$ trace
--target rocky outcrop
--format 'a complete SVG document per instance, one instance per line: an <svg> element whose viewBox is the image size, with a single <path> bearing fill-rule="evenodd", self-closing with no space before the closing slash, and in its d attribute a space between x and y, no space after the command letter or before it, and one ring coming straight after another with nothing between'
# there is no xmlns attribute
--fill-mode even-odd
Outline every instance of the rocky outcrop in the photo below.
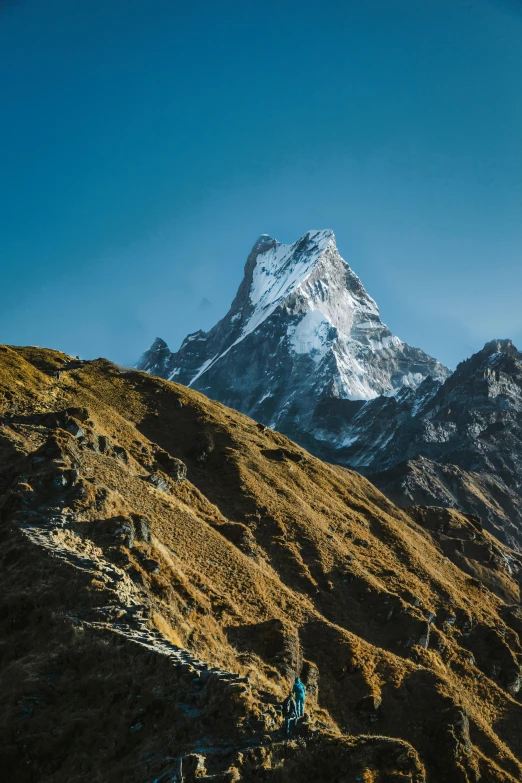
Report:
<svg viewBox="0 0 522 783"><path fill-rule="evenodd" d="M509 339L487 343L483 350L459 365L453 375L442 384L428 378L416 390L404 389L392 398L382 398L354 407L337 408L331 417L326 402L316 410L316 436L335 446L328 455L342 464L352 466L369 476L391 499L400 504L442 505L478 515L491 532L511 546L522 548L522 356Z"/></svg>

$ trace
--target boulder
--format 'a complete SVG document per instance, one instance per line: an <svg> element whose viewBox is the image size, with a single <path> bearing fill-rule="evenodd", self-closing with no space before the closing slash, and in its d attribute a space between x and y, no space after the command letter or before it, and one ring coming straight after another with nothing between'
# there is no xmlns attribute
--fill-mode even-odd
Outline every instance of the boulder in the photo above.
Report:
<svg viewBox="0 0 522 783"><path fill-rule="evenodd" d="M155 487L169 494L170 488L168 477L164 474L160 472L155 472L149 476L149 480Z"/></svg>
<svg viewBox="0 0 522 783"><path fill-rule="evenodd" d="M151 538L151 530L152 528L150 520L145 517L137 515L133 515L132 519L134 527L135 533L136 538L141 541L147 544L150 544Z"/></svg>
<svg viewBox="0 0 522 783"><path fill-rule="evenodd" d="M172 457L169 466L168 474L178 483L182 483L186 478L187 474L187 469L185 464L180 460Z"/></svg>
<svg viewBox="0 0 522 783"><path fill-rule="evenodd" d="M177 483L181 483L186 479L187 471L186 464L159 447L154 447L154 459L155 467L162 471L170 477Z"/></svg>
<svg viewBox="0 0 522 783"><path fill-rule="evenodd" d="M65 429L78 439L85 437L85 432L77 421L71 418L66 424Z"/></svg>
<svg viewBox="0 0 522 783"><path fill-rule="evenodd" d="M418 642L419 646L426 650L429 646L430 636L430 625L428 621L425 631L425 633L421 635Z"/></svg>
<svg viewBox="0 0 522 783"><path fill-rule="evenodd" d="M127 451L123 447L118 445L114 445L112 451L114 457L128 464L128 456Z"/></svg>
<svg viewBox="0 0 522 783"><path fill-rule="evenodd" d="M105 454L109 452L110 448L110 438L105 435L98 435L98 448L100 453Z"/></svg>
<svg viewBox="0 0 522 783"><path fill-rule="evenodd" d="M510 695L514 696L518 694L522 686L522 673L519 669L516 673L511 674L508 680L506 688Z"/></svg>

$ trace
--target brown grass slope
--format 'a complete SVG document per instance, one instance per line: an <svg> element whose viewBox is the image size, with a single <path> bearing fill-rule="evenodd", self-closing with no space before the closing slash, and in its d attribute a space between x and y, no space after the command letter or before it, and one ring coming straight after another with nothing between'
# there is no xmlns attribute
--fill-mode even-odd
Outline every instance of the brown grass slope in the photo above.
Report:
<svg viewBox="0 0 522 783"><path fill-rule="evenodd" d="M0 346L1 666L0 759L14 781L174 781L179 758L184 757L184 779L286 781L513 781L522 780L521 615L517 556L482 530L479 520L450 511L416 508L401 512L359 474L321 462L279 434L191 390L102 360L81 363L55 351ZM289 743L282 736L277 708L297 670L302 672L309 685L308 718ZM192 658L172 661L166 652L188 649ZM200 658L216 669L207 671Z"/></svg>

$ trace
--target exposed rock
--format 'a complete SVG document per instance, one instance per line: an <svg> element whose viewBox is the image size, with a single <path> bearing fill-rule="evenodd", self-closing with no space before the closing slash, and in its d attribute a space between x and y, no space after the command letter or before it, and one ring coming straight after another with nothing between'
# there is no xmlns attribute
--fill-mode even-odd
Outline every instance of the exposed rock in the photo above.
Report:
<svg viewBox="0 0 522 783"><path fill-rule="evenodd" d="M419 644L424 650L428 649L430 641L430 624L428 623L426 627L425 632L419 639L418 645Z"/></svg>
<svg viewBox="0 0 522 783"><path fill-rule="evenodd" d="M131 550L134 545L136 534L134 523L132 519L128 519L123 521L120 529L125 537L125 545Z"/></svg>
<svg viewBox="0 0 522 783"><path fill-rule="evenodd" d="M137 515L134 515L132 520L135 533L136 537L141 541L145 542L146 544L150 544L151 540L151 532L152 526L150 520L145 517Z"/></svg>
<svg viewBox="0 0 522 783"><path fill-rule="evenodd" d="M522 671L520 670L514 675L513 679L509 680L506 687L508 691L512 696L516 696L519 693L522 686Z"/></svg>
<svg viewBox="0 0 522 783"><path fill-rule="evenodd" d="M124 448L120 446L115 444L112 448L112 452L114 457L121 460L127 464L129 460L127 452Z"/></svg>
<svg viewBox="0 0 522 783"><path fill-rule="evenodd" d="M149 572L153 574L160 574L161 565L159 561L148 558L143 559L143 567Z"/></svg>
<svg viewBox="0 0 522 783"><path fill-rule="evenodd" d="M111 446L109 437L105 435L99 435L97 440L98 442L98 447L99 451L103 454L107 454L110 450Z"/></svg>
<svg viewBox="0 0 522 783"><path fill-rule="evenodd" d="M149 481L156 487L164 492L169 493L171 490L171 486L168 477L164 474L158 471L149 475Z"/></svg>
<svg viewBox="0 0 522 783"><path fill-rule="evenodd" d="M343 423L337 422L336 451L331 458L362 471L396 503L445 506L468 512L478 531L483 524L503 542L522 549L522 499L519 477L522 471L522 356L509 340L495 340L457 367L455 373L442 384L428 379L416 390L405 389L392 398L381 398L367 403L353 416ZM342 439L351 443L343 447Z"/></svg>
<svg viewBox="0 0 522 783"><path fill-rule="evenodd" d="M317 665L310 661L305 660L303 663L301 673L301 678L305 685L307 690L307 702L310 704L315 704L318 702L319 692L319 671Z"/></svg>
<svg viewBox="0 0 522 783"><path fill-rule="evenodd" d="M186 465L179 459L171 455L166 451L156 446L153 451L155 464L158 468L172 478L175 482L180 483L186 479L187 473ZM201 445L201 449L204 449L203 445Z"/></svg>
<svg viewBox="0 0 522 783"><path fill-rule="evenodd" d="M88 409L83 407L68 407L66 410L67 415L83 424L87 423L89 421L90 417Z"/></svg>
<svg viewBox="0 0 522 783"><path fill-rule="evenodd" d="M71 419L66 423L65 429L77 438L81 438L85 436L85 433L80 424L73 419Z"/></svg>
<svg viewBox="0 0 522 783"><path fill-rule="evenodd" d="M169 464L169 474L176 482L180 483L186 479L187 474L187 470L186 466L182 461L178 459L173 458Z"/></svg>

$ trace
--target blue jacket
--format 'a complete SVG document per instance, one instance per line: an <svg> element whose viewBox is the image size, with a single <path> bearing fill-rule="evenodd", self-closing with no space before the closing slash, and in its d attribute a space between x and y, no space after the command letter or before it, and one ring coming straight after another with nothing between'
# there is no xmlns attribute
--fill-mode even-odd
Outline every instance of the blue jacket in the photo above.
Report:
<svg viewBox="0 0 522 783"><path fill-rule="evenodd" d="M292 694L295 694L297 700L304 701L306 694L306 688L304 684L300 680L295 683L292 690Z"/></svg>

